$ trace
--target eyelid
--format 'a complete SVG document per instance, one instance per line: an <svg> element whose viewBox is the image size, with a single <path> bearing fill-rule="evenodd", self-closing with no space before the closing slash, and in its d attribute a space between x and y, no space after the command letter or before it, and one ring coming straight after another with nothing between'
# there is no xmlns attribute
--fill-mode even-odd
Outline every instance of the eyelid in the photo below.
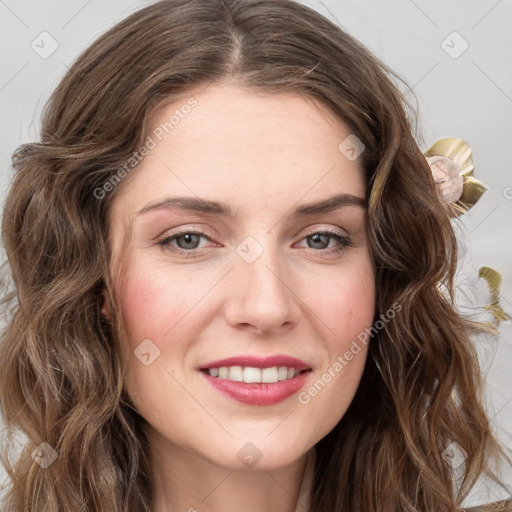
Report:
<svg viewBox="0 0 512 512"><path fill-rule="evenodd" d="M178 236L184 234L195 232L199 234L203 235L211 240L217 236L207 230L203 227L199 225L191 224L187 224L187 225L174 228L167 229L161 234L156 237L155 236L155 240L160 240L171 237Z"/></svg>
<svg viewBox="0 0 512 512"><path fill-rule="evenodd" d="M193 258L200 255L205 252L208 252L219 246L212 238L212 237L201 228L193 228L188 226L182 227L175 232L167 233L158 239L157 244L161 249L184 258ZM352 237L349 233L345 234L339 227L327 227L322 228L318 227L315 229L311 228L301 236L301 237L294 245L302 241L315 234L319 234L326 235L330 238L336 240L337 246L329 248L318 249L318 250L310 248L313 252L317 253L318 257L325 258L342 255L348 248L353 247L353 242ZM204 238L213 243L214 247L193 248L189 250L172 246L171 242L186 234L193 234Z"/></svg>
<svg viewBox="0 0 512 512"><path fill-rule="evenodd" d="M171 237L177 236L193 232L203 235L211 241L217 236L212 234L199 225L192 224L183 226L174 229L163 231L165 232L155 238L158 241ZM318 223L311 227L305 228L300 228L293 237L294 239L301 234L306 228L306 230L301 239L317 232L324 231L335 232L341 236L351 237L351 234L348 230L335 226Z"/></svg>
<svg viewBox="0 0 512 512"><path fill-rule="evenodd" d="M315 233L325 231L335 233L341 236L350 236L350 233L348 231L337 226L316 224L311 229L307 228L305 229L307 230L303 236L304 237L308 236ZM302 231L301 229L296 236L298 236Z"/></svg>

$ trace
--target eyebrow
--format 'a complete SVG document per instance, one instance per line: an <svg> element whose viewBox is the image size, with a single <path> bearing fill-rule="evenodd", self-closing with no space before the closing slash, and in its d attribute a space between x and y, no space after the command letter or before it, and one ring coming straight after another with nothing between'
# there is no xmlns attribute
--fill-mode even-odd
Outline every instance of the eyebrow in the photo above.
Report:
<svg viewBox="0 0 512 512"><path fill-rule="evenodd" d="M179 196L177 197L169 197L147 205L140 210L136 212L136 215L142 215L157 209L165 209L176 208L187 211L195 211L210 214L217 215L228 218L236 218L239 210L233 208L229 205L223 202L185 196ZM300 217L331 212L332 211L347 206L357 206L366 209L367 205L366 200L363 198L349 194L342 193L317 202L304 204L300 205L287 216L288 218Z"/></svg>

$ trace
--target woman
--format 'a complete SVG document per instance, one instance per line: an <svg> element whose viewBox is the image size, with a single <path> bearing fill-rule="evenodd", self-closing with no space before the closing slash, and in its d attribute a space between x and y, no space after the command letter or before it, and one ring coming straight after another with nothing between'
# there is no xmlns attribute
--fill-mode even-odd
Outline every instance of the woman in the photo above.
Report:
<svg viewBox="0 0 512 512"><path fill-rule="evenodd" d="M14 288L5 298L11 314L3 336L1 402L6 426L21 428L29 437L17 465L9 469L12 482L5 509L31 511L235 511L243 507L245 511L456 511L480 474L491 473L491 462L507 456L494 438L480 398L480 373L471 337L491 330L458 315L452 301L457 248L449 208L439 200L429 166L414 139L403 98L389 78L391 71L343 31L312 10L288 0L224 2L172 0L141 9L98 39L75 63L55 91L45 111L40 142L21 146L13 159L17 172L4 208L3 233Z"/></svg>

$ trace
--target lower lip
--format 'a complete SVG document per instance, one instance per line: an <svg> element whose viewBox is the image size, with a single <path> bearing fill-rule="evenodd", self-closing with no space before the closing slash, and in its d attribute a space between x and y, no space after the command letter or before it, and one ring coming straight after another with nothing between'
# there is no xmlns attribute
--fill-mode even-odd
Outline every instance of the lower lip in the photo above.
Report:
<svg viewBox="0 0 512 512"><path fill-rule="evenodd" d="M284 400L290 396L298 392L304 385L312 370L308 370L292 378L274 383L248 383L228 380L210 376L207 372L201 371L203 375L214 388L232 398L240 402L251 405L265 406L275 404Z"/></svg>

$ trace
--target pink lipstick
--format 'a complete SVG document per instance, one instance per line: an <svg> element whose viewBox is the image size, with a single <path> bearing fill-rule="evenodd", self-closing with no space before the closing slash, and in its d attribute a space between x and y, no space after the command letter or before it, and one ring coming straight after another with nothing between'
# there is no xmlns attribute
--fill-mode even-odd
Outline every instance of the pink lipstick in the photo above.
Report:
<svg viewBox="0 0 512 512"><path fill-rule="evenodd" d="M231 398L245 404L263 406L275 404L298 392L304 386L312 367L303 361L293 357L282 355L276 355L263 358L250 356L240 356L214 361L198 368L213 388Z"/></svg>

